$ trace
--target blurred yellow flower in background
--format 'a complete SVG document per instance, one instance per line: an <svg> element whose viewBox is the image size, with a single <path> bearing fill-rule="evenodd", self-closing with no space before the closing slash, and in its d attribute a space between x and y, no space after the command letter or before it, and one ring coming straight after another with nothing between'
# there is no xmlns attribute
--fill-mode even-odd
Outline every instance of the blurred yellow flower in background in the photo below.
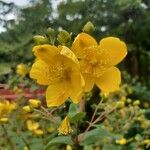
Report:
<svg viewBox="0 0 150 150"><path fill-rule="evenodd" d="M116 144L124 145L127 144L127 140L124 138L116 140Z"/></svg>
<svg viewBox="0 0 150 150"><path fill-rule="evenodd" d="M112 92L119 89L119 85L121 81L121 77L119 69L115 67L114 66L121 62L127 54L127 48L125 43L119 39L115 37L110 37L104 38L97 44L96 40L92 37L89 35L85 33L80 33L75 39L73 43L71 48L79 60L81 68L81 71L85 80L85 91L90 91L95 83L104 93Z"/></svg>
<svg viewBox="0 0 150 150"><path fill-rule="evenodd" d="M35 131L34 129L34 134L38 135L39 136L43 135L44 133L45 132L41 129L36 129Z"/></svg>
<svg viewBox="0 0 150 150"><path fill-rule="evenodd" d="M59 134L66 135L67 135L72 132L72 130L70 124L69 117L68 119L67 115L61 123L58 129Z"/></svg>
<svg viewBox="0 0 150 150"><path fill-rule="evenodd" d="M39 123L32 120L27 120L26 125L28 130L30 131L34 131L38 129L40 125Z"/></svg>
<svg viewBox="0 0 150 150"><path fill-rule="evenodd" d="M40 100L36 99L29 99L29 105L30 103L31 107L36 108L38 108L41 104Z"/></svg>
<svg viewBox="0 0 150 150"><path fill-rule="evenodd" d="M5 101L0 102L0 117L3 117L4 115L4 117L9 115L12 111L16 109L17 107L16 103L12 102L11 104L8 100L3 100Z"/></svg>
<svg viewBox="0 0 150 150"><path fill-rule="evenodd" d="M57 47L46 44L45 45L41 45L33 47L33 51L37 59L33 65L30 72L30 77L37 80L38 83L42 85L48 85L48 87L46 93L46 98L47 106L49 107L54 106L58 106L62 104L70 97L74 103L78 103L80 101L82 94L84 85L84 81L82 76L80 72L80 66L78 61L76 57L71 50L64 46L61 46Z"/></svg>
<svg viewBox="0 0 150 150"><path fill-rule="evenodd" d="M8 122L8 118L6 117L4 118L0 118L0 122L3 123L7 123Z"/></svg>
<svg viewBox="0 0 150 150"><path fill-rule="evenodd" d="M27 105L22 108L24 112L24 113L28 113L32 112L32 110L30 106L28 105Z"/></svg>
<svg viewBox="0 0 150 150"><path fill-rule="evenodd" d="M27 65L26 65L22 63L20 64L18 64L16 69L16 73L21 76L23 77L27 75L29 73L29 69L28 69Z"/></svg>
<svg viewBox="0 0 150 150"><path fill-rule="evenodd" d="M66 150L72 150L72 147L70 145L66 145Z"/></svg>

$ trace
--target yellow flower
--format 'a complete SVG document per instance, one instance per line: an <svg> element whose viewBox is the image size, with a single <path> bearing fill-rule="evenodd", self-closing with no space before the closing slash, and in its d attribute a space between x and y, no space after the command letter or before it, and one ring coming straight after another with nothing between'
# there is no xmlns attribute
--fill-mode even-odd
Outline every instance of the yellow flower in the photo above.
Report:
<svg viewBox="0 0 150 150"><path fill-rule="evenodd" d="M32 110L31 107L27 105L28 106L25 106L22 108L25 113L29 113L33 111Z"/></svg>
<svg viewBox="0 0 150 150"><path fill-rule="evenodd" d="M67 135L72 132L72 130L70 124L69 118L66 116L62 122L59 128L58 129L59 134L66 135Z"/></svg>
<svg viewBox="0 0 150 150"><path fill-rule="evenodd" d="M0 118L0 122L5 123L9 122L8 121L8 118L4 117L6 118Z"/></svg>
<svg viewBox="0 0 150 150"><path fill-rule="evenodd" d="M140 105L140 101L139 100L135 100L133 103L133 105L137 106Z"/></svg>
<svg viewBox="0 0 150 150"><path fill-rule="evenodd" d="M14 103L10 103L9 101L5 100L4 102L0 102L0 116L5 116L9 115L12 111L16 109L17 105Z"/></svg>
<svg viewBox="0 0 150 150"><path fill-rule="evenodd" d="M44 131L40 129L36 129L35 131L34 129L34 134L39 135L40 136L44 134Z"/></svg>
<svg viewBox="0 0 150 150"><path fill-rule="evenodd" d="M27 146L24 146L23 150L29 150Z"/></svg>
<svg viewBox="0 0 150 150"><path fill-rule="evenodd" d="M46 96L47 106L49 107L54 106L58 106L62 104L66 101L66 99L70 97L74 103L78 103L80 101L82 94L84 85L84 81L82 76L80 72L80 68L79 63L76 57L72 51L66 47L64 46L60 47L62 46L57 47L46 44L45 45L41 45L33 47L33 51L37 59L33 65L31 70L30 73L30 77L37 80L38 83L44 85L48 85L47 91L46 92Z"/></svg>
<svg viewBox="0 0 150 150"><path fill-rule="evenodd" d="M147 145L146 146L146 148L149 148L150 146L150 139L147 139L143 141L143 144Z"/></svg>
<svg viewBox="0 0 150 150"><path fill-rule="evenodd" d="M119 89L119 85L121 81L121 77L120 72L118 68L114 67L116 65L123 60L127 53L127 49L126 44L119 39L114 37L110 37L104 38L97 44L96 40L92 37L89 35L85 33L80 33L75 39L72 45L72 49L73 51L80 61L81 71L85 80L85 91L87 91L87 92L91 90L94 84L95 84L105 93L112 92Z"/></svg>
<svg viewBox="0 0 150 150"><path fill-rule="evenodd" d="M66 150L72 150L72 147L69 145L67 145L66 148Z"/></svg>
<svg viewBox="0 0 150 150"><path fill-rule="evenodd" d="M116 140L116 144L124 145L127 144L127 140L124 138Z"/></svg>
<svg viewBox="0 0 150 150"><path fill-rule="evenodd" d="M41 102L37 99L29 99L29 104L34 108L38 108L41 104Z"/></svg>
<svg viewBox="0 0 150 150"><path fill-rule="evenodd" d="M27 125L27 129L31 131L34 131L38 129L40 125L39 124L38 122L35 122L31 120L27 120L26 125Z"/></svg>
<svg viewBox="0 0 150 150"><path fill-rule="evenodd" d="M24 64L18 64L16 69L16 73L21 76L26 76L27 75L29 71L28 72L28 67Z"/></svg>

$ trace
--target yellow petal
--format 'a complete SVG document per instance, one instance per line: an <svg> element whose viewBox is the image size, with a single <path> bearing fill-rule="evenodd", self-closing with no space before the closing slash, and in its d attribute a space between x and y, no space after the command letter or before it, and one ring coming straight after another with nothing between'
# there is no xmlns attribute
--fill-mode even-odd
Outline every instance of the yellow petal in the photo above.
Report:
<svg viewBox="0 0 150 150"><path fill-rule="evenodd" d="M37 84L38 83L42 85L49 85L50 83L48 76L49 74L49 66L43 61L39 59L32 65L32 67L30 73L30 77L37 80Z"/></svg>
<svg viewBox="0 0 150 150"><path fill-rule="evenodd" d="M60 49L54 46L46 44L42 45L39 45L34 47L33 50L34 53L37 58L41 59L47 63L49 63L53 60L51 58L55 56L60 53Z"/></svg>
<svg viewBox="0 0 150 150"><path fill-rule="evenodd" d="M78 35L75 39L72 45L72 48L71 48L77 57L80 58L84 57L85 54L87 49L85 48L94 47L92 46L97 46L97 43L95 39L91 36L85 33L82 33L78 34Z"/></svg>
<svg viewBox="0 0 150 150"><path fill-rule="evenodd" d="M98 78L96 78L96 84L102 91L103 92L105 93L112 92L119 89L119 85L121 82L121 75L119 69L115 67L112 67L108 69L103 75Z"/></svg>
<svg viewBox="0 0 150 150"><path fill-rule="evenodd" d="M60 54L67 57L68 58L69 58L76 63L79 64L79 62L77 58L73 52L68 48L66 46L62 46L62 48Z"/></svg>
<svg viewBox="0 0 150 150"><path fill-rule="evenodd" d="M71 100L75 103L79 103L79 102L81 99L83 95L84 85L85 87L85 82L83 76L80 74L76 74L78 75L72 75L72 80L70 88L70 93L71 91L70 96Z"/></svg>
<svg viewBox="0 0 150 150"><path fill-rule="evenodd" d="M104 38L100 41L99 46L99 48L102 54L103 58L109 65L109 66L113 66L117 64L122 61L127 54L127 48L125 43L118 38L112 37L106 37L108 38Z"/></svg>
<svg viewBox="0 0 150 150"><path fill-rule="evenodd" d="M83 75L85 82L85 90L84 88L85 92L88 92L93 88L95 80L94 79L90 74L83 74Z"/></svg>
<svg viewBox="0 0 150 150"><path fill-rule="evenodd" d="M67 83L55 83L57 84L49 85L46 92L46 99L47 105L48 107L59 106L63 104L67 99L69 96L69 87Z"/></svg>

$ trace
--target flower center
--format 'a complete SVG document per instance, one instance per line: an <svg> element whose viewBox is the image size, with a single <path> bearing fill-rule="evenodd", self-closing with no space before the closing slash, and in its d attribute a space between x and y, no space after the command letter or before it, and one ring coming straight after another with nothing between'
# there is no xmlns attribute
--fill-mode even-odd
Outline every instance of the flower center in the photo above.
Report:
<svg viewBox="0 0 150 150"><path fill-rule="evenodd" d="M54 66L50 67L49 66L48 78L50 82L50 83L59 82L68 81L69 82L70 81L70 77L71 69L70 68L66 68L63 64L55 64Z"/></svg>

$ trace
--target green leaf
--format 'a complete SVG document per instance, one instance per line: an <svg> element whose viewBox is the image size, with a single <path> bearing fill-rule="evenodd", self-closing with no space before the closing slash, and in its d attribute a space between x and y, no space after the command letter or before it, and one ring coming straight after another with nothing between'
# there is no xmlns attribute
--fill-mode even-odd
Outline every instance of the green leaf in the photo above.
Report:
<svg viewBox="0 0 150 150"><path fill-rule="evenodd" d="M93 150L93 147L91 146L86 146L88 145L84 146L84 149L82 150Z"/></svg>
<svg viewBox="0 0 150 150"><path fill-rule="evenodd" d="M77 122L81 120L85 117L86 113L84 112L80 112L78 113L74 116L71 118L70 119L71 122L73 123Z"/></svg>
<svg viewBox="0 0 150 150"><path fill-rule="evenodd" d="M71 122L74 123L79 121L85 117L86 113L84 112L79 112L79 106L76 104L72 104L74 103L70 104L68 116L69 117Z"/></svg>
<svg viewBox="0 0 150 150"><path fill-rule="evenodd" d="M46 145L45 150L47 150L47 148L50 148L48 147L54 144L67 144L72 145L73 144L70 136L59 136L55 138L54 138Z"/></svg>
<svg viewBox="0 0 150 150"><path fill-rule="evenodd" d="M114 135L106 130L103 126L97 126L97 128L92 130L85 133L83 133L83 138L80 143L80 145L88 145L96 143L94 142L97 141L98 141L105 138L109 139L112 138L116 138L119 136L115 135Z"/></svg>
<svg viewBox="0 0 150 150"><path fill-rule="evenodd" d="M9 64L5 63L1 63L0 66L0 75L2 75L7 74L11 72L11 68Z"/></svg>
<svg viewBox="0 0 150 150"><path fill-rule="evenodd" d="M76 104L71 103L69 109L68 117L71 118L75 116L78 112L78 105Z"/></svg>
<svg viewBox="0 0 150 150"><path fill-rule="evenodd" d="M102 149L103 150L121 150L123 148L119 145L107 144L106 146L106 143Z"/></svg>

